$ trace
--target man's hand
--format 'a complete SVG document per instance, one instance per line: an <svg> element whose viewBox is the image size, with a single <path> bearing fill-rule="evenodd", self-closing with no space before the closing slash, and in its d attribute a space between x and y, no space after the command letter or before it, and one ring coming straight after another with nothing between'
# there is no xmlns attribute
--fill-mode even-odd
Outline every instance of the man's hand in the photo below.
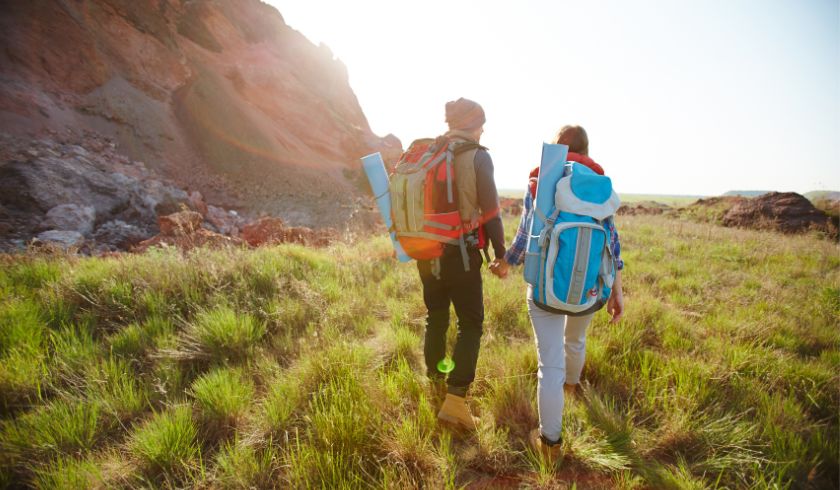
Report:
<svg viewBox="0 0 840 490"><path fill-rule="evenodd" d="M612 317L610 323L616 323L620 321L624 311L624 305L623 292L621 278L621 271L617 271L615 280L612 291L607 303L607 311Z"/></svg>
<svg viewBox="0 0 840 490"><path fill-rule="evenodd" d="M490 272L502 279L506 278L508 274L509 268L509 264L502 258L496 258L489 266Z"/></svg>

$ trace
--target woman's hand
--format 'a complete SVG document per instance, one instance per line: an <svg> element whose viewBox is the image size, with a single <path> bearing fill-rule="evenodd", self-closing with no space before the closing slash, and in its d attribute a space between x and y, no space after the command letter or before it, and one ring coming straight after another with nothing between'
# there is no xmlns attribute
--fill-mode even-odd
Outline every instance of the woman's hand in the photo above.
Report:
<svg viewBox="0 0 840 490"><path fill-rule="evenodd" d="M499 278L503 279L507 277L509 269L509 265L504 258L496 258L489 266L490 271Z"/></svg>
<svg viewBox="0 0 840 490"><path fill-rule="evenodd" d="M612 291L607 303L607 311L612 317L610 323L617 323L622 317L624 310L624 303L621 276L621 270L617 271Z"/></svg>

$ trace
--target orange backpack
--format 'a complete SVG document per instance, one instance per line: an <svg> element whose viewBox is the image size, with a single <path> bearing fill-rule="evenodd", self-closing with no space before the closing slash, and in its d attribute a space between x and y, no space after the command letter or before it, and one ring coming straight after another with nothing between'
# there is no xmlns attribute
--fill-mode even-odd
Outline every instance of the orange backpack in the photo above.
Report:
<svg viewBox="0 0 840 490"><path fill-rule="evenodd" d="M459 245L466 270L470 270L464 235L474 230L476 225L462 222L459 207L454 160L459 153L482 147L476 143L457 141L444 137L434 139L429 138L415 140L399 159L389 184L394 230L397 238L407 255L417 260L426 260L438 258L443 254L444 244Z"/></svg>

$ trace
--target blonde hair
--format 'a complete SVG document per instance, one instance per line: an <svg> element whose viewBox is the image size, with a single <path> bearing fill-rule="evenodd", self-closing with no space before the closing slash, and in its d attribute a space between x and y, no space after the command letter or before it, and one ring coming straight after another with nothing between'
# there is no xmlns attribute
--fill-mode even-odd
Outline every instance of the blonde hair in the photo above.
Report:
<svg viewBox="0 0 840 490"><path fill-rule="evenodd" d="M589 143L588 136L584 128L578 125L564 125L557 133L553 142L555 144L563 144L569 146L569 151L588 156L588 149Z"/></svg>

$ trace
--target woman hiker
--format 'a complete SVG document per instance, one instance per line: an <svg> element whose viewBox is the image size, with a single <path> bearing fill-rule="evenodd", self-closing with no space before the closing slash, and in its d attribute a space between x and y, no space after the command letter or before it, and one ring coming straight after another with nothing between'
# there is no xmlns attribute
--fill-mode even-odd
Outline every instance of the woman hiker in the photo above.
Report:
<svg viewBox="0 0 840 490"><path fill-rule="evenodd" d="M530 445L537 453L553 465L561 455L564 396L574 396L579 383L584 363L586 330L594 315L568 316L549 312L539 308L533 303L533 288L529 284L527 294L528 310L535 336L538 359L538 406L540 426L529 434ZM492 269L501 277L507 274L509 265L520 265L524 259L533 211L539 166L530 173L529 186L524 198L523 214L514 240L503 261ZM581 126L564 126L554 139L554 143L570 146L567 160L582 163L597 173L604 174L603 169L588 156L588 136ZM618 234L610 220L610 243L616 262L617 271L612 293L607 303L607 310L612 316L613 324L621 318L624 308L621 274L624 264L620 257L620 244Z"/></svg>

